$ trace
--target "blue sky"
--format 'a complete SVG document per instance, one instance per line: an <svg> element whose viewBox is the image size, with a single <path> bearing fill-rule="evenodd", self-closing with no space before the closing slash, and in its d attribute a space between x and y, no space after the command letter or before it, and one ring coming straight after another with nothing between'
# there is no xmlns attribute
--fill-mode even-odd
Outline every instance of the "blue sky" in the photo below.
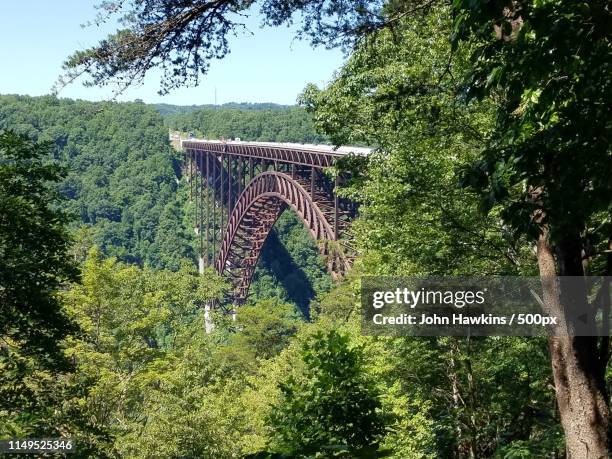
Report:
<svg viewBox="0 0 612 459"><path fill-rule="evenodd" d="M119 100L131 100L139 98L149 103L161 102L184 105L213 103L216 88L218 103L234 102L269 102L292 104L305 85L310 82L322 85L331 79L333 72L342 65L343 57L339 50L312 49L308 43L293 40L293 30L285 28L258 28L259 18L252 18L247 25L254 35L244 35L231 40L232 53L223 60L213 62L210 71L196 88L181 88L164 97L157 96L158 74L148 77L143 86L130 89ZM3 1L0 18L0 93L39 95L48 94L61 70L61 64L72 51L93 45L115 27L80 27L84 23L96 16L94 6L99 0L21 0L20 2ZM103 100L111 97L111 88L85 88L78 82L62 90L59 96L92 100Z"/></svg>

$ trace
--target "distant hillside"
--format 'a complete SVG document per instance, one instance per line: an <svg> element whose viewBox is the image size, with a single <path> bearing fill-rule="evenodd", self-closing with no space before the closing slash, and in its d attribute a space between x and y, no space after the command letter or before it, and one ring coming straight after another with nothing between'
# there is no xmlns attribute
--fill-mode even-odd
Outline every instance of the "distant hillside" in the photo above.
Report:
<svg viewBox="0 0 612 459"><path fill-rule="evenodd" d="M327 137L316 132L311 115L301 107L295 106L285 106L270 104L227 104L222 106L209 106L188 112L176 113L165 116L165 123L170 129L185 132L194 132L198 137L211 138L239 138L243 140L256 141L312 143L326 143Z"/></svg>
<svg viewBox="0 0 612 459"><path fill-rule="evenodd" d="M199 105L188 105L188 106L168 104L155 104L154 106L162 116L190 113L196 111L206 109L216 110L231 109L236 109L248 111L275 110L281 110L289 108L291 106L282 105L271 103L240 103L232 102L220 105L207 104Z"/></svg>

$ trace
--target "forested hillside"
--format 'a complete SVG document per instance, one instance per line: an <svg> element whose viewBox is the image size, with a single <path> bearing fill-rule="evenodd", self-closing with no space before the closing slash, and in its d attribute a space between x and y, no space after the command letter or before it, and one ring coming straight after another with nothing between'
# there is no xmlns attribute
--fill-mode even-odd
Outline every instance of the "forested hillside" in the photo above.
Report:
<svg viewBox="0 0 612 459"><path fill-rule="evenodd" d="M3 345L0 349L0 434L4 436L70 436L78 446L76 457L267 457L266 450L288 457L307 456L310 450L340 449L340 457L378 457L413 458L449 457L455 451L474 451L479 455L540 453L556 449L561 441L548 386L549 376L543 340L517 339L464 340L460 338L376 339L360 335L355 293L360 268L315 305L314 323L308 324L298 318L293 307L276 298L240 308L236 323L222 314L215 314L215 333L205 335L202 303L222 297L226 284L209 270L199 276L191 263L176 271L142 268L106 258L94 248L80 265L77 279L62 216L51 210L58 197L51 184L62 176L44 168L46 147L9 135L0 136L0 202L11 219L0 219L4 265L0 265L0 285L11 293L0 312ZM30 253L5 249L19 247L28 241ZM43 282L24 289L30 277ZM61 285L58 295L46 290ZM17 184L22 194L15 201Z"/></svg>
<svg viewBox="0 0 612 459"><path fill-rule="evenodd" d="M11 129L42 142L50 142L53 146L53 156L68 167L68 175L60 185L60 190L68 199L65 203L67 211L76 217L73 226L84 224L91 231L79 233L85 240L98 246L107 256L116 256L125 261L157 267L177 268L182 258L194 259L189 230L185 226L183 211L184 198L179 191L180 156L169 147L168 134L161 117L153 107L140 103L95 103L46 97L0 96L0 129Z"/></svg>
<svg viewBox="0 0 612 459"><path fill-rule="evenodd" d="M259 111L264 110L283 110L289 108L289 106L282 105L271 103L239 103L232 102L219 105L210 104L196 105L177 105L160 103L155 105L155 107L163 117L172 115L189 113L201 110L219 110L236 109L244 111L253 110Z"/></svg>
<svg viewBox="0 0 612 459"><path fill-rule="evenodd" d="M198 137L217 139L239 138L245 140L279 142L318 143L326 143L326 137L316 132L310 115L301 107L290 107L276 106L272 104L226 104L226 105L208 107L186 113L178 113L170 115L166 118L166 122L170 129L186 132L193 132Z"/></svg>

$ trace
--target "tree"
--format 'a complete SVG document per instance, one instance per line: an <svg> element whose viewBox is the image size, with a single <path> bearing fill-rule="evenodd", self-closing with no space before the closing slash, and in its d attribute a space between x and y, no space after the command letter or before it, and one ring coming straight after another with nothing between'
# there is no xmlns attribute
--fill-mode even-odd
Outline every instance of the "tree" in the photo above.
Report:
<svg viewBox="0 0 612 459"><path fill-rule="evenodd" d="M304 457L318 453L328 457L374 457L385 428L385 418L381 412L379 395L364 370L362 354L360 348L350 348L348 337L335 331L325 333L319 332L303 347L301 355L305 366L303 378L299 380L292 377L280 386L282 397L270 416L270 425L273 430L272 448L293 457Z"/></svg>
<svg viewBox="0 0 612 459"><path fill-rule="evenodd" d="M53 293L66 281L75 278L76 270L70 261L68 254L70 240L67 229L68 215L56 208L60 198L55 184L65 175L65 170L56 163L44 161L49 151L49 144L35 144L26 137L7 131L0 133L0 248L1 259L0 268L1 335L31 350L39 346L51 351L49 358L55 353L57 342L69 330L74 330L65 314L61 309Z"/></svg>
<svg viewBox="0 0 612 459"><path fill-rule="evenodd" d="M253 352L253 358L267 359L276 355L286 347L296 332L300 323L295 308L290 305L267 300L257 302L254 306L245 306L240 308L240 312L237 317L236 325L239 332L231 335L229 343L231 347L239 347L249 349Z"/></svg>
<svg viewBox="0 0 612 459"><path fill-rule="evenodd" d="M612 275L612 182L609 177L612 161L609 139L612 134L612 78L609 71L612 60L610 1L577 2L549 1L488 2L458 1L456 5L455 44L475 43L466 94L472 98L492 98L498 102L497 122L480 156L464 173L465 184L479 191L485 211L499 212L516 237L527 234L536 245L539 271L543 281L545 311L564 318L573 310L580 310L590 315L609 310L610 294L607 280L594 301L589 301L586 284L573 292L551 279L557 276ZM553 336L549 343L559 410L566 437L568 457L608 457L609 399L604 378L610 355L610 337L574 336ZM564 325L571 330L572 324L567 321Z"/></svg>
<svg viewBox="0 0 612 459"><path fill-rule="evenodd" d="M545 339L510 337L470 338L443 337L421 338L391 338L362 336L358 278L346 281L321 302L317 321L312 325L320 330L352 330L351 343L363 346L368 364L368 372L375 379L385 411L395 415L381 446L390 448L393 458L456 457L522 457L544 457L558 455L564 445L562 431L558 418Z"/></svg>
<svg viewBox="0 0 612 459"><path fill-rule="evenodd" d="M84 83L88 86L116 83L116 93L120 93L132 84L141 82L147 73L155 67L163 68L159 94L165 94L178 87L189 84L197 85L201 74L207 73L211 61L225 57L229 51L229 37L244 29L243 18L254 12L255 1L219 0L212 2L205 0L186 2L179 0L134 0L126 1L112 0L101 3L101 14L94 20L97 24L107 21L109 17L120 16L124 28L111 35L92 48L75 52L64 64L65 74L58 82L59 88L86 74L91 78ZM299 37L309 38L313 44L351 47L360 37L384 27L389 27L402 17L428 7L436 0L412 0L404 2L321 0L299 1L267 0L259 2L259 10L265 25L274 26L291 23L294 15L301 15Z"/></svg>
<svg viewBox="0 0 612 459"><path fill-rule="evenodd" d="M528 271L531 258L520 244L510 239L497 215L483 216L479 210L479 200L475 194L457 186L456 169L471 163L492 123L492 106L486 103L466 105L459 101L460 77L467 69L467 50L453 53L448 38L452 26L450 9L432 7L426 14L398 22L393 31L383 31L367 38L357 47L332 83L322 90L310 84L302 94L301 101L314 116L316 125L337 144L367 143L378 148L366 158L351 158L339 164L339 168L351 171L352 180L342 192L360 203L360 217L353 226L366 272L374 274L511 274Z"/></svg>
<svg viewBox="0 0 612 459"><path fill-rule="evenodd" d="M71 262L68 252L70 241L67 227L68 215L58 209L59 197L57 185L66 172L56 162L46 161L50 148L48 144L31 142L27 137L8 131L0 132L0 427L1 435L15 434L40 436L57 434L68 425L65 408L73 394L68 380L73 367L63 354L60 344L67 335L75 333L78 329L65 312L57 298L58 290L68 281L76 278L76 270Z"/></svg>

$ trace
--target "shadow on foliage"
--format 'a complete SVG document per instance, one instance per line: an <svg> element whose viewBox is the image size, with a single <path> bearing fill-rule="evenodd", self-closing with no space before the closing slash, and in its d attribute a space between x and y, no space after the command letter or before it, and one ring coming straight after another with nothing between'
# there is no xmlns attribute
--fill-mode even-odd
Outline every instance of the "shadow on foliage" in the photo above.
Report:
<svg viewBox="0 0 612 459"><path fill-rule="evenodd" d="M287 249L281 242L275 229L273 229L270 233L263 247L260 260L260 266L271 273L284 289L287 293L287 300L296 304L306 319L310 317L309 305L315 294L313 286L303 270L295 263Z"/></svg>

